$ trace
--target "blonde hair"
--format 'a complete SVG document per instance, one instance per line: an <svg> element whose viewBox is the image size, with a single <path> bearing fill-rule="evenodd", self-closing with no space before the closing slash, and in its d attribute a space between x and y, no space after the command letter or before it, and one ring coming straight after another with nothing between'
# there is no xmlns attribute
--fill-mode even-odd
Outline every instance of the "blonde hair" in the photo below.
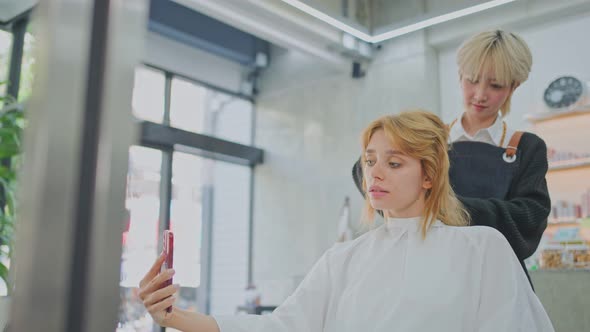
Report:
<svg viewBox="0 0 590 332"><path fill-rule="evenodd" d="M483 69L493 68L495 77L498 83L505 86L516 87L527 80L532 66L532 55L528 46L524 40L516 34L500 30L492 30L479 33L466 40L460 47L457 54L457 61L460 77L465 75L477 80ZM511 94L500 108L502 116L508 115L510 111Z"/></svg>
<svg viewBox="0 0 590 332"><path fill-rule="evenodd" d="M365 151L373 134L378 130L383 130L385 134L396 146L401 152L408 156L419 160L424 174L431 180L432 186L425 194L425 207L421 221L421 229L423 237L437 219L447 225L458 226L464 226L469 224L469 215L457 198L450 184L449 173L450 163L448 155L448 130L444 123L434 114L421 110L403 112L399 114L384 116L372 122L363 132L361 138L363 151L362 156L363 173L368 174L365 170L366 162ZM362 178L362 189L365 194L365 207L363 213L363 224L374 224L375 211L368 200L366 178Z"/></svg>

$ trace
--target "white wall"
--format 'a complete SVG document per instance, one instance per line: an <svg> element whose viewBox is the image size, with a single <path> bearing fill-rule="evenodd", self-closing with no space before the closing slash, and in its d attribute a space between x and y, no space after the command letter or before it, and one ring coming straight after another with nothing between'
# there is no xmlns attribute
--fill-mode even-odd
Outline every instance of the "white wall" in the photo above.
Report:
<svg viewBox="0 0 590 332"><path fill-rule="evenodd" d="M533 56L533 67L528 80L517 89L513 97L511 112L508 118L509 124L516 129L529 129L529 124L525 119L526 114L546 109L543 103L543 92L550 82L559 76L566 75L573 75L585 80L590 80L590 43L586 42L590 28L590 16L586 14L555 21L550 21L532 26L510 29L523 37L530 46ZM449 47L441 49L439 53L439 66L441 105L441 113L444 120L449 121L462 112L461 92L459 86L455 56L459 43L455 43Z"/></svg>
<svg viewBox="0 0 590 332"><path fill-rule="evenodd" d="M255 145L265 150L265 163L255 170L254 221L254 280L261 289L264 303L271 304L281 302L324 251L334 243L340 210L346 195L351 198L352 220L356 222L359 218L362 200L352 181L351 168L360 154L360 131L372 120L381 115L397 112L404 108L421 107L436 111L438 103L437 57L433 51L424 45L424 33L416 33L385 46L371 65L365 78L355 80L350 77L351 68L334 69L304 55L292 52L274 53L271 68L263 73L260 88L262 93L257 99L257 115Z"/></svg>

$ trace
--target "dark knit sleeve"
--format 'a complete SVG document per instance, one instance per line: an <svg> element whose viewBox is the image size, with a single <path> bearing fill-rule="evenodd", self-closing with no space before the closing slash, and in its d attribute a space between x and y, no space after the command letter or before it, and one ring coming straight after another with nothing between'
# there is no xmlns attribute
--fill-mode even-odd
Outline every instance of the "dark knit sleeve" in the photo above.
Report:
<svg viewBox="0 0 590 332"><path fill-rule="evenodd" d="M359 158L353 166L352 171L352 176L355 184L357 188L363 197L363 199L365 195L362 188L362 184L363 174L361 164L361 159L359 156Z"/></svg>
<svg viewBox="0 0 590 332"><path fill-rule="evenodd" d="M522 136L519 146L520 158L520 165L512 181L506 200L496 199L483 199L458 196L470 214L473 224L489 226L497 229L506 237L519 259L523 260L533 254L537 248L543 233L547 225L547 218L551 209L551 204L545 177L548 169L547 154L547 148L544 141L534 134L526 133Z"/></svg>

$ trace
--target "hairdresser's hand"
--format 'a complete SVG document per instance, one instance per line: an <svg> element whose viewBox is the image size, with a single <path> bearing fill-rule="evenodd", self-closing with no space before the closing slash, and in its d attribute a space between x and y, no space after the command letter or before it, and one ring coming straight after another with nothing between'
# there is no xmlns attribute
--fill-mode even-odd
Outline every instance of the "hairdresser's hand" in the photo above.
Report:
<svg viewBox="0 0 590 332"><path fill-rule="evenodd" d="M173 307L169 314L166 309L174 304L178 287L177 285L172 285L162 288L165 282L173 277L174 270L169 269L160 273L161 267L165 259L165 254L161 254L141 281L140 283L139 296L155 322L162 326L168 326L177 308Z"/></svg>

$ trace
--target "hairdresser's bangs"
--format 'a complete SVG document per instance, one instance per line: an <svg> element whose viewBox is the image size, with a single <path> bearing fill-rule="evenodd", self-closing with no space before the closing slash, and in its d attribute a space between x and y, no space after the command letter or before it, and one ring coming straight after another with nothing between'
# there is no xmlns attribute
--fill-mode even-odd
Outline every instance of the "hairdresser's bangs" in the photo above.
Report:
<svg viewBox="0 0 590 332"><path fill-rule="evenodd" d="M506 52L501 50L493 45L489 45L488 47L476 49L472 49L468 52L464 52L462 57L459 62L461 74L473 80L478 80L482 79L481 74L492 73L493 77L483 77L483 79L489 79L493 78L495 82L503 86L510 86L514 82L513 73L513 69L506 56Z"/></svg>

